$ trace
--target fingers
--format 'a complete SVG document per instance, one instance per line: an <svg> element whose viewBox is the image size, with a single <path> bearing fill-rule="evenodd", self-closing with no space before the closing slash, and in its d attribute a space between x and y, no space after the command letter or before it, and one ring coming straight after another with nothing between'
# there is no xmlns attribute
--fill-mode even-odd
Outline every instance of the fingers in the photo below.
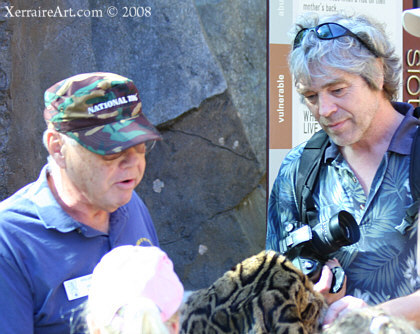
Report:
<svg viewBox="0 0 420 334"><path fill-rule="evenodd" d="M327 304L331 304L336 301L345 296L346 290L346 285L347 277L344 278L343 288L336 293L330 293L331 286L333 279L333 274L331 269L335 267L341 267L337 259L329 259L325 264L322 269L321 276L318 282L314 285L314 289L322 294L326 300Z"/></svg>
<svg viewBox="0 0 420 334"><path fill-rule="evenodd" d="M346 296L336 301L330 305L326 313L323 324L326 326L330 325L335 319L351 310L365 307L368 305L363 300L352 296Z"/></svg>
<svg viewBox="0 0 420 334"><path fill-rule="evenodd" d="M328 325L332 323L338 316L347 306L344 300L345 298L344 296L343 298L331 304L326 313L323 324Z"/></svg>
<svg viewBox="0 0 420 334"><path fill-rule="evenodd" d="M319 281L314 285L314 289L319 292L323 294L328 293L332 282L333 275L328 265L324 265L322 269L321 275Z"/></svg>
<svg viewBox="0 0 420 334"><path fill-rule="evenodd" d="M331 269L335 267L340 266L340 265L339 261L335 258L331 259L330 259L324 264L326 265Z"/></svg>

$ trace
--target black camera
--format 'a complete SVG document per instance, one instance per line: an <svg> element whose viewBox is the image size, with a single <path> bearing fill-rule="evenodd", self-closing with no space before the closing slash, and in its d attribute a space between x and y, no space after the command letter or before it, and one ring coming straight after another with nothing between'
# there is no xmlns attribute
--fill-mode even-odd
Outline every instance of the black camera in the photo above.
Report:
<svg viewBox="0 0 420 334"><path fill-rule="evenodd" d="M330 254L335 252L343 246L351 245L359 241L360 237L360 232L359 227L353 216L349 212L342 210L328 221L321 222L311 228L309 225L304 225L295 230L295 225L289 224L286 228L288 235L280 246L280 251L288 257L293 263L298 268L314 282L318 282L321 272L322 266L329 258ZM340 290L344 282L344 271L339 267L333 269L334 276L332 285L331 292L335 293Z"/></svg>

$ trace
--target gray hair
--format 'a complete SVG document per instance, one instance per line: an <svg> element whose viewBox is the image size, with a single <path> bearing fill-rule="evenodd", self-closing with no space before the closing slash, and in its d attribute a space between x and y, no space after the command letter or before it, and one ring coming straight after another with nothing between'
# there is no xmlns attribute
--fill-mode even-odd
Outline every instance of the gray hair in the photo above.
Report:
<svg viewBox="0 0 420 334"><path fill-rule="evenodd" d="M60 133L59 134L64 144L74 146L80 145L76 140L64 134ZM50 129L46 129L43 134L43 138L42 139L44 147L48 150L47 135L48 131L52 130Z"/></svg>
<svg viewBox="0 0 420 334"><path fill-rule="evenodd" d="M377 51L379 57L375 56L354 37L346 36L329 40L321 40L313 33L307 33L302 40L301 45L291 52L289 56L289 66L296 82L301 81L305 84L310 84L313 77L324 77L331 68L344 71L361 77L366 81L370 88L376 90L381 89L377 85L378 79L383 77L384 81L383 90L389 100L396 100L398 96L398 90L400 83L400 75L401 65L399 57L395 54L395 50L387 37L383 27L372 19L362 15L347 15L343 13L327 16L319 16L314 13L306 13L300 17L290 32L290 36L294 39L298 32L305 28L311 28L323 23L330 22L337 23L345 27L355 34L370 47Z"/></svg>
<svg viewBox="0 0 420 334"><path fill-rule="evenodd" d="M388 315L380 309L375 307L370 306L359 309L350 311L333 322L331 326L324 330L323 333L328 334L351 334L355 333L364 334L370 333L385 334L413 334L418 333L413 324L405 319L395 316Z"/></svg>

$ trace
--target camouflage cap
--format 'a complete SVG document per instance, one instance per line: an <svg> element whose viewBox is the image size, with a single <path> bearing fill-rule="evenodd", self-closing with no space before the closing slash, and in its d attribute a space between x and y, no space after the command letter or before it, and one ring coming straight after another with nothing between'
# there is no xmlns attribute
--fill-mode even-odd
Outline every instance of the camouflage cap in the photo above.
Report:
<svg viewBox="0 0 420 334"><path fill-rule="evenodd" d="M146 118L142 112L142 105L138 91L132 80L113 73L96 72L81 74L62 80L46 90L44 97L45 102L44 117L47 122L52 124L56 131L63 133L73 138L84 147L97 154L104 155L117 153L143 142L162 139L158 131Z"/></svg>

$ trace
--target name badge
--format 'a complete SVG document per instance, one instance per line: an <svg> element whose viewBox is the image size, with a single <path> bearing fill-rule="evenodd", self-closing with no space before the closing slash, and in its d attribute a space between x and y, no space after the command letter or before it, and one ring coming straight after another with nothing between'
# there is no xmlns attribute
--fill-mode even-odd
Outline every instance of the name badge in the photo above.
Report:
<svg viewBox="0 0 420 334"><path fill-rule="evenodd" d="M87 275L76 278L63 282L64 287L67 295L68 300L71 301L80 298L85 297L88 295L91 283L92 274L88 274L90 275Z"/></svg>

